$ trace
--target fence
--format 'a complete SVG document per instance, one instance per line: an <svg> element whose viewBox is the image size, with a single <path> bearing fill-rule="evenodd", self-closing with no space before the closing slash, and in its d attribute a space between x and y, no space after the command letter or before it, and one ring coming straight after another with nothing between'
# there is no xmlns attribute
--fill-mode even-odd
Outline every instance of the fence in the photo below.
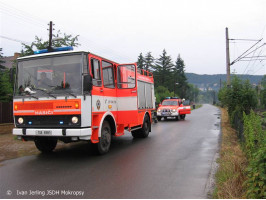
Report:
<svg viewBox="0 0 266 200"><path fill-rule="evenodd" d="M0 102L0 123L13 123L13 103L11 102Z"/></svg>
<svg viewBox="0 0 266 200"><path fill-rule="evenodd" d="M232 124L233 122L233 126L237 132L237 135L241 142L245 142L244 139L244 123L243 118L239 112L237 112L233 115Z"/></svg>

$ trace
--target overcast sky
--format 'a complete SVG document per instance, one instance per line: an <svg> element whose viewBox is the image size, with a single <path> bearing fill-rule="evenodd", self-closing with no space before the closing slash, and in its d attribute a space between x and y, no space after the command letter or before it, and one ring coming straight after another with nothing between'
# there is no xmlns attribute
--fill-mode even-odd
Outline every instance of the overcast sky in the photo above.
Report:
<svg viewBox="0 0 266 200"><path fill-rule="evenodd" d="M35 35L48 40L48 22L53 20L55 31L60 30L68 34L80 35L79 39L80 47L74 50L86 50L120 63L126 63L135 62L141 51L144 55L151 50L153 57L158 58L164 48L175 62L179 53L186 64L186 71L201 74L225 74L225 27L229 27L229 37L236 39L258 39L265 38L259 44L266 42L266 0L92 0L0 0L1 27L0 38L0 46L3 50L4 56L9 56L21 51L21 43L7 39L4 37L30 43L34 40ZM266 74L265 61L253 61L251 62L238 62L232 66L231 71L240 74ZM230 45L230 56L232 61L254 44L254 41L239 41ZM264 47L250 55L259 56L266 56L266 48Z"/></svg>

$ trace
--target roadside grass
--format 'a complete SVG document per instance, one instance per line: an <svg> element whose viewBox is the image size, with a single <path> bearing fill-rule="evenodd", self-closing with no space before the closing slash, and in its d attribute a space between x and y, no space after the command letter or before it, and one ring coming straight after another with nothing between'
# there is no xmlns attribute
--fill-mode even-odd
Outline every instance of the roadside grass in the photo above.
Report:
<svg viewBox="0 0 266 200"><path fill-rule="evenodd" d="M244 152L242 152L240 144L237 137L236 131L231 127L227 111L225 108L221 108L222 114L222 140L220 152L220 157L218 160L219 167L216 174L216 187L213 194L213 198L222 199L237 199L246 198L245 195L246 189L243 184L247 178L245 172L248 163L246 158Z"/></svg>

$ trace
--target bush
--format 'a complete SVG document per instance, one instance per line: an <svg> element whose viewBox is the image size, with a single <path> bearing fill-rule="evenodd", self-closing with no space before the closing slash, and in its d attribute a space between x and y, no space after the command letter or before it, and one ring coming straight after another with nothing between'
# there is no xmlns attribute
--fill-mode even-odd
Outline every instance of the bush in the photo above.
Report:
<svg viewBox="0 0 266 200"><path fill-rule="evenodd" d="M247 173L248 179L245 183L248 188L247 195L248 198L262 198L266 196L266 184L265 186L266 180L266 132L262 130L262 126L261 122L260 117L251 111L249 115L243 114L244 122L244 132L245 142L243 143L244 151L246 152L249 162L248 168L247 169Z"/></svg>
<svg viewBox="0 0 266 200"><path fill-rule="evenodd" d="M232 80L232 82L231 87L227 87L226 85L219 91L218 96L219 99L222 105L227 107L230 118L232 117L233 112L237 110L237 111L241 113L244 112L247 114L251 111L250 110L255 108L257 104L257 97L255 89L253 89L251 84L250 84L248 80L244 81L240 79L236 76L234 76Z"/></svg>
<svg viewBox="0 0 266 200"><path fill-rule="evenodd" d="M163 102L161 101L165 99L165 97L170 97L172 96L173 98L174 94L174 93L169 91L168 89L162 86L158 86L155 90L156 102L158 103Z"/></svg>

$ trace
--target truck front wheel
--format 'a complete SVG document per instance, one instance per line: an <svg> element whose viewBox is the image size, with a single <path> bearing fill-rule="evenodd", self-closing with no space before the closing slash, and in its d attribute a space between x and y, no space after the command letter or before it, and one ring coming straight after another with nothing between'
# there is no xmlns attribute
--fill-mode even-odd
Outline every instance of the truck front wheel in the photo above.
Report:
<svg viewBox="0 0 266 200"><path fill-rule="evenodd" d="M43 153L51 153L55 148L57 144L57 139L51 138L35 138L34 143L35 141L35 147L36 145L37 149Z"/></svg>
<svg viewBox="0 0 266 200"><path fill-rule="evenodd" d="M146 115L144 119L143 125L142 128L134 131L132 131L132 136L135 138L144 138L148 137L150 129L150 121L148 116Z"/></svg>
<svg viewBox="0 0 266 200"><path fill-rule="evenodd" d="M107 153L109 151L111 143L111 129L109 123L106 121L104 121L102 125L101 132L101 137L99 139L99 143L95 144L96 146L97 144L97 150L98 154L102 155Z"/></svg>
<svg viewBox="0 0 266 200"><path fill-rule="evenodd" d="M157 116L158 121L161 121L161 116Z"/></svg>
<svg viewBox="0 0 266 200"><path fill-rule="evenodd" d="M179 117L183 120L185 120L186 114L184 114Z"/></svg>

